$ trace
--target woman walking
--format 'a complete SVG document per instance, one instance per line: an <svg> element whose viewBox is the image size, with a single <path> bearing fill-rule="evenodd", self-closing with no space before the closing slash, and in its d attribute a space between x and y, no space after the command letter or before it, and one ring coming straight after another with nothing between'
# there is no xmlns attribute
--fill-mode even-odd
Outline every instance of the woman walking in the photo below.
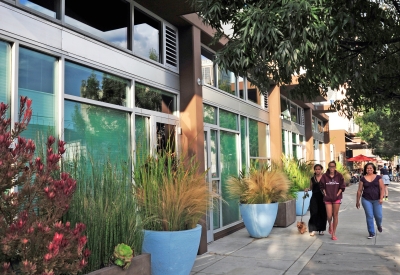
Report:
<svg viewBox="0 0 400 275"><path fill-rule="evenodd" d="M314 236L316 231L320 235L324 235L324 232L326 229L327 216L325 204L323 200L323 195L321 191L320 185L320 181L324 172L322 172L323 168L321 164L315 164L314 167L314 175L310 181L310 190L312 190L312 196L310 200L310 217L308 225L310 236Z"/></svg>
<svg viewBox="0 0 400 275"><path fill-rule="evenodd" d="M374 218L379 232L382 232L382 204L385 192L384 184L380 175L376 175L376 169L375 165L371 163L367 163L364 167L364 176L359 183L359 187L357 193L356 204L356 208L359 209L360 207L360 198L362 193L361 201L365 212L366 217L367 227L369 234L368 239L371 239L375 237Z"/></svg>
<svg viewBox="0 0 400 275"><path fill-rule="evenodd" d="M320 184L321 190L324 195L324 202L326 207L328 226L329 224L329 232L332 236L332 240L337 240L336 233L338 222L338 215L343 193L345 189L345 185L343 175L336 171L336 161L331 161L328 165L328 169L326 173L321 177Z"/></svg>

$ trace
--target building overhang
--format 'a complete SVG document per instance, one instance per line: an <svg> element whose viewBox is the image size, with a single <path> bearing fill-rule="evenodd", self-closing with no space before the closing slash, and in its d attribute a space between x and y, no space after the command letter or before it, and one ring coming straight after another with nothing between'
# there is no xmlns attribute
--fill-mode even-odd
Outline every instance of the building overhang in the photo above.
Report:
<svg viewBox="0 0 400 275"><path fill-rule="evenodd" d="M328 104L314 104L314 112L317 113L333 113L337 111L330 105Z"/></svg>

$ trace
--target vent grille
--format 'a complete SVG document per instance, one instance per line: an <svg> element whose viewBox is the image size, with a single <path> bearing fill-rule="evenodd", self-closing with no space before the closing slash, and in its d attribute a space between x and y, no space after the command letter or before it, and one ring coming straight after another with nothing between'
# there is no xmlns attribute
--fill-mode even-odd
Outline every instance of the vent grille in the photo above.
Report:
<svg viewBox="0 0 400 275"><path fill-rule="evenodd" d="M264 108L267 109L268 109L268 92L266 91L263 93L264 97Z"/></svg>
<svg viewBox="0 0 400 275"><path fill-rule="evenodd" d="M304 125L303 126L305 125L305 120L304 109L303 108L299 109L301 110L300 113L301 111L300 121L300 125Z"/></svg>
<svg viewBox="0 0 400 275"><path fill-rule="evenodd" d="M166 48L166 64L174 67L178 67L178 62L177 43L177 32L173 29L167 26L166 27L166 42L165 40Z"/></svg>

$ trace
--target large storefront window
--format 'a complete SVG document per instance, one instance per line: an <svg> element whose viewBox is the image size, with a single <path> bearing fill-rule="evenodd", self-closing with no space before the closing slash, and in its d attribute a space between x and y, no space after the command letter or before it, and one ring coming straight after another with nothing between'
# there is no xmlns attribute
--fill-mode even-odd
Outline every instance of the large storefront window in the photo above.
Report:
<svg viewBox="0 0 400 275"><path fill-rule="evenodd" d="M248 153L247 146L246 137L248 136L247 133L247 118L242 116L241 115L240 122L240 128L241 146L241 152L242 166L242 170L244 170L247 166L247 151Z"/></svg>
<svg viewBox="0 0 400 275"><path fill-rule="evenodd" d="M9 103L10 87L10 46L7 42L0 41L0 102L3 102L7 104Z"/></svg>
<svg viewBox="0 0 400 275"><path fill-rule="evenodd" d="M123 111L97 106L80 103L67 100L64 103L65 114L64 112L64 138L68 145L67 158L71 158L70 155L89 158L93 158L94 160L127 161L130 156L130 142L129 119L129 114Z"/></svg>
<svg viewBox="0 0 400 275"><path fill-rule="evenodd" d="M145 161L147 157L150 153L150 141L149 122L149 118L147 117L136 115L135 118L135 144L136 162L141 163Z"/></svg>
<svg viewBox="0 0 400 275"><path fill-rule="evenodd" d="M221 110L220 109L219 116L219 121L220 127L233 130L237 130L238 126L238 116L235 114L227 111Z"/></svg>
<svg viewBox="0 0 400 275"><path fill-rule="evenodd" d="M250 158L252 166L264 165L267 161L267 127L264 123L249 119L249 134Z"/></svg>
<svg viewBox="0 0 400 275"><path fill-rule="evenodd" d="M204 123L217 124L217 113L216 108L209 105L203 104L203 115Z"/></svg>
<svg viewBox="0 0 400 275"><path fill-rule="evenodd" d="M50 56L30 50L21 47L19 53L18 90L18 96L28 96L28 98L32 99L32 116L30 124L27 130L22 134L29 138L36 139L40 135L55 135L55 107L54 102L56 71L55 66L57 61L55 57Z"/></svg>
<svg viewBox="0 0 400 275"><path fill-rule="evenodd" d="M164 113L169 114L173 114L176 110L176 96L170 93L139 83L135 83L135 103L136 107Z"/></svg>
<svg viewBox="0 0 400 275"><path fill-rule="evenodd" d="M65 69L65 93L71 95L78 96L94 100L118 105L122 106L126 106L127 91L129 90L130 81L102 72L70 62L66 62Z"/></svg>
<svg viewBox="0 0 400 275"><path fill-rule="evenodd" d="M128 34L130 31L131 13L130 11L131 7L129 2L122 0L99 0L95 2L91 1L87 1L65 0L65 22L90 34L117 45L126 48L130 48ZM119 16L114 16L111 18L109 17L114 14Z"/></svg>

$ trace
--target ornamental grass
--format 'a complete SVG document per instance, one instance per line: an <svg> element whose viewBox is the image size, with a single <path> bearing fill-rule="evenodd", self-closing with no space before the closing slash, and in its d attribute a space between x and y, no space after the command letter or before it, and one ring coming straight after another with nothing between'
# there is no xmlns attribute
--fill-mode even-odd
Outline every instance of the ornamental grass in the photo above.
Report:
<svg viewBox="0 0 400 275"><path fill-rule="evenodd" d="M188 158L184 156L177 157L173 152L163 152L153 157L149 157L141 164L137 164L134 171L135 193L138 199L141 216L150 221L144 225L144 229L160 231L177 231L195 228L199 221L206 213L210 201L212 201L212 197L205 179L205 173L199 173L199 166L195 158L196 157Z"/></svg>
<svg viewBox="0 0 400 275"><path fill-rule="evenodd" d="M265 166L258 169L252 168L248 174L242 171L238 177L230 177L227 182L227 190L232 198L239 198L241 204L264 204L278 202L285 200L287 197L290 185L290 182L284 173L279 168L272 168L268 166Z"/></svg>

